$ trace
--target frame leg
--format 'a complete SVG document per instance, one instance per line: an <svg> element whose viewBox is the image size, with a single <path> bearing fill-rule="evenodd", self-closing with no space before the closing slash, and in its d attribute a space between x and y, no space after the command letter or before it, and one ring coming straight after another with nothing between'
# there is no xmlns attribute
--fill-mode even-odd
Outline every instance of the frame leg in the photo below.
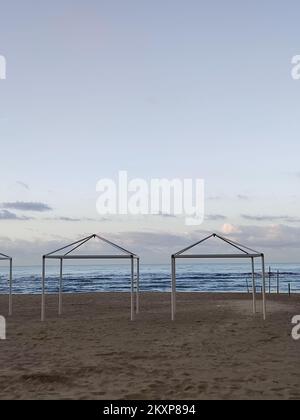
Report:
<svg viewBox="0 0 300 420"><path fill-rule="evenodd" d="M131 321L134 321L134 312L135 310L134 305L135 307L134 300L134 259L132 256L131 261Z"/></svg>
<svg viewBox="0 0 300 420"><path fill-rule="evenodd" d="M171 301L171 317L172 321L175 321L176 311L176 262L175 257L172 257L171 263L172 273L172 282Z"/></svg>
<svg viewBox="0 0 300 420"><path fill-rule="evenodd" d="M13 312L13 303L12 290L13 272L13 264L12 259L10 259L9 276L9 316L12 316Z"/></svg>
<svg viewBox="0 0 300 420"><path fill-rule="evenodd" d="M266 306L266 280L265 263L265 258L263 254L262 257L262 275L263 283L262 287L263 303L263 319L266 320L267 313Z"/></svg>
<svg viewBox="0 0 300 420"><path fill-rule="evenodd" d="M58 310L59 315L62 315L62 298L63 280L63 261L61 258L60 263L60 271L59 288L59 312Z"/></svg>
<svg viewBox="0 0 300 420"><path fill-rule="evenodd" d="M42 276L42 295L41 312L41 321L44 322L45 320L45 258L43 258Z"/></svg>
<svg viewBox="0 0 300 420"><path fill-rule="evenodd" d="M252 263L252 281L253 299L253 314L256 314L256 290L255 273L255 269L254 258L251 259Z"/></svg>
<svg viewBox="0 0 300 420"><path fill-rule="evenodd" d="M140 261L138 257L137 262L137 280L136 287L137 285L136 292L136 313L139 314L140 310L140 284L139 286L140 278Z"/></svg>

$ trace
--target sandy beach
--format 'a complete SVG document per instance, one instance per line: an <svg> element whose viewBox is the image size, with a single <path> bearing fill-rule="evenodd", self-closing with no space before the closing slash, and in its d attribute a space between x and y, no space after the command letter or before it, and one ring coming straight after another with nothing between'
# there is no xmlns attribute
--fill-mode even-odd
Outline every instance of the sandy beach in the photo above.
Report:
<svg viewBox="0 0 300 420"><path fill-rule="evenodd" d="M135 322L130 322L130 296L122 293L84 295L64 295L64 313L60 319L57 314L57 296L47 296L47 321L43 324L39 321L40 311L40 296L14 296L14 316L7 321L7 341L0 341L0 399L7 399L300 399L300 343L291 339L291 318L300 312L300 296L271 296L268 300L269 319L264 323L260 313L255 317L251 315L251 299L248 295L228 294L178 294L178 313L176 322L170 322L170 294L154 293L143 294L141 298L141 312ZM0 296L0 307L3 315L7 314L7 296Z"/></svg>

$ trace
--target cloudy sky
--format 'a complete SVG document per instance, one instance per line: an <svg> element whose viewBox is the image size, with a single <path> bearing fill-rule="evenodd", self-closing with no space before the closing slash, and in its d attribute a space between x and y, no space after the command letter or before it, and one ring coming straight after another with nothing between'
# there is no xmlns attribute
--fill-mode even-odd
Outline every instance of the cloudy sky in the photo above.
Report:
<svg viewBox="0 0 300 420"><path fill-rule="evenodd" d="M299 1L187 0L80 0L40 1L2 0L0 16L0 54L7 59L7 80L0 80L0 251L15 255L19 264L39 262L40 254L70 240L96 232L114 239L153 262L161 262L171 252L211 231L216 231L265 251L269 260L300 262L300 141L300 82L291 78L291 57L300 54ZM181 218L161 216L149 217L102 217L96 213L96 185L99 178L116 177L119 170L127 170L131 178L204 178L206 186L206 219L201 227L186 227Z"/></svg>

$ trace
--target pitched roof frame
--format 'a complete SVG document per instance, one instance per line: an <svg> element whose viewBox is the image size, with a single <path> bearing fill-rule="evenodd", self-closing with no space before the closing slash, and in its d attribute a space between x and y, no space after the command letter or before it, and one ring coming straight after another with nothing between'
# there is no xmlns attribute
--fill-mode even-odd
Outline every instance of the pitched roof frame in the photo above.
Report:
<svg viewBox="0 0 300 420"><path fill-rule="evenodd" d="M58 259L95 259L100 258L98 259L125 258L130 258L132 257L137 258L137 255L118 245L96 234L94 234L89 236L58 249L54 251L44 255L43 258ZM80 248L88 242L93 239L97 239L111 246L116 249L117 249L122 253L119 255L107 255L103 254L89 255L74 255L73 252ZM61 254L57 254L68 249L74 247L65 253Z"/></svg>
<svg viewBox="0 0 300 420"><path fill-rule="evenodd" d="M4 254L0 253L0 260L9 260L12 258Z"/></svg>
<svg viewBox="0 0 300 420"><path fill-rule="evenodd" d="M239 243L214 233L180 251L174 254L174 257L179 258L216 258L220 257L227 258L233 258L233 254L184 254L188 251L192 249L197 246L206 242L212 238L216 238L228 244L232 247L240 251L242 253L236 255L237 259L242 257L247 258L253 258L251 257L257 258L262 256L262 253L243 245Z"/></svg>
<svg viewBox="0 0 300 420"><path fill-rule="evenodd" d="M254 259L261 258L262 266L262 275L263 285L262 289L263 311L263 319L266 320L266 282L265 259L264 253L261 253L253 249L243 245L237 242L224 237L215 233L214 233L191 245L172 255L171 262L172 275L171 308L171 317L173 321L175 320L176 310L176 259L218 259L229 258L233 259L238 258L243 258L250 259L252 263L252 282L253 290L252 288L253 304L253 314L256 314L256 292L255 269ZM239 252L231 254L185 254L197 246L206 242L212 238L216 238L228 244Z"/></svg>
<svg viewBox="0 0 300 420"><path fill-rule="evenodd" d="M139 313L139 289L140 267L140 260L139 256L116 244L96 234L94 234L74 242L47 254L43 255L42 272L42 292L41 315L41 321L45 321L45 314L46 308L45 301L46 289L45 285L46 277L46 259L55 259L60 260L59 296L58 310L58 314L62 316L62 304L63 282L63 261L66 260L100 259L127 259L131 260L131 320L134 321L134 315ZM97 239L107 244L120 251L120 254L113 254L109 255L105 254L82 255L74 254L74 252L93 239Z"/></svg>

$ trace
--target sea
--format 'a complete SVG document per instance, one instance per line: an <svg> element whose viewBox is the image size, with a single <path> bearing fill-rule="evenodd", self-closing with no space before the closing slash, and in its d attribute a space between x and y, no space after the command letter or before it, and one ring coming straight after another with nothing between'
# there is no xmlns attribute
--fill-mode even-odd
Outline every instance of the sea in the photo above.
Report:
<svg viewBox="0 0 300 420"><path fill-rule="evenodd" d="M252 292L251 268L249 265L236 263L231 264L215 263L177 264L177 290L181 292ZM111 264L99 265L77 265L64 265L64 273L63 288L65 293L119 292L130 292L130 267L126 265ZM267 274L266 291L277 292L278 280L280 293L287 293L290 287L292 293L300 293L300 264L279 263L271 265L271 275L269 275L269 267L266 267ZM170 265L166 264L142 264L140 268L140 290L147 292L168 292L171 288L171 282ZM41 266L36 266L17 267L13 268L13 294L41 294ZM57 293L59 285L59 267L51 265L47 267L46 282L47 293ZM6 264L1 264L0 271L0 293L5 294L9 292L8 271ZM262 283L261 269L258 263L257 268L257 285L259 290Z"/></svg>

